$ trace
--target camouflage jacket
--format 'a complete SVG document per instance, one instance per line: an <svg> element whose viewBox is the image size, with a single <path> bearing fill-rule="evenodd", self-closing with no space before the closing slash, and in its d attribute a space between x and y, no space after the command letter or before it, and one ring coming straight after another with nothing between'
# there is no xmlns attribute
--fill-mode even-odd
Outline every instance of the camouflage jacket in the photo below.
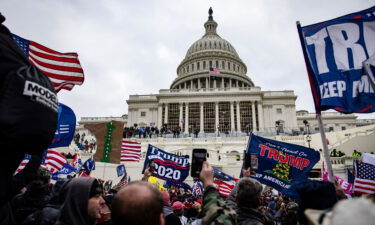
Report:
<svg viewBox="0 0 375 225"><path fill-rule="evenodd" d="M203 223L205 225L214 225L218 224L227 225L236 224L236 212L232 209L230 207L226 206L224 202L219 195L219 194L215 187L210 185L206 189L203 196L203 214L204 212Z"/></svg>

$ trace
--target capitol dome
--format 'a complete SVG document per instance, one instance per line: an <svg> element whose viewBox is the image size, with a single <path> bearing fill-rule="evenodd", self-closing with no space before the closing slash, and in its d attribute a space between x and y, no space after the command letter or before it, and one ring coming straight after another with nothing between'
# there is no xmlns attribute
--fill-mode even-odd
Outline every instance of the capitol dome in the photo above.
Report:
<svg viewBox="0 0 375 225"><path fill-rule="evenodd" d="M187 52L185 57L178 67L177 70L177 77L173 82L170 89L199 89L204 88L209 89L239 87L243 88L254 87L254 85L250 78L246 75L247 69L246 65L243 63L235 49L228 41L222 38L217 34L216 29L218 25L213 19L212 13L214 13L210 7L208 21L204 24L205 30L205 34L198 40L191 45ZM212 75L209 74L210 68L218 73L214 77L220 77L217 82L216 79L211 79Z"/></svg>

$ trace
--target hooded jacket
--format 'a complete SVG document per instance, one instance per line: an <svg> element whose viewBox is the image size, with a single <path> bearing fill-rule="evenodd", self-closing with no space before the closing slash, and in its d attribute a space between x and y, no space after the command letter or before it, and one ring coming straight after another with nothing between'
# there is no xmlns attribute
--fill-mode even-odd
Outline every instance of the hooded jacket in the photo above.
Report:
<svg viewBox="0 0 375 225"><path fill-rule="evenodd" d="M83 177L74 178L66 183L62 189L61 195L65 199L60 209L60 214L58 219L55 225L91 225L95 224L95 220L89 218L88 211L88 201L90 197L90 191L96 179L92 178Z"/></svg>

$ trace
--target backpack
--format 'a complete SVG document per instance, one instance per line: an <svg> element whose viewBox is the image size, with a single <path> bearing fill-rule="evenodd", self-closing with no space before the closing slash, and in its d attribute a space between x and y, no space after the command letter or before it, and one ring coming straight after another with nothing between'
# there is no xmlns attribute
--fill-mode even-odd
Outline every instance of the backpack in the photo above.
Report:
<svg viewBox="0 0 375 225"><path fill-rule="evenodd" d="M43 150L47 149L53 139L56 127L58 114L58 102L55 90L49 78L30 63L26 56L16 44L8 33L2 31L5 29L0 29L0 150L15 151L33 154L40 154ZM5 28L1 23L0 28Z"/></svg>

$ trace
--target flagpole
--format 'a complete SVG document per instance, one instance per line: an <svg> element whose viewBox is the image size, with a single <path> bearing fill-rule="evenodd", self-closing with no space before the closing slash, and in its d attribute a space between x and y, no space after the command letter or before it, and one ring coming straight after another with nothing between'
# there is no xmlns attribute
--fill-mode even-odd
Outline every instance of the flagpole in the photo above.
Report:
<svg viewBox="0 0 375 225"><path fill-rule="evenodd" d="M317 118L319 126L319 128L321 136L323 146L323 150L324 156L326 162L328 175L331 182L334 182L334 178L332 166L330 159L330 154L329 156L327 141L324 129L323 122L321 116L321 114L317 114Z"/></svg>

